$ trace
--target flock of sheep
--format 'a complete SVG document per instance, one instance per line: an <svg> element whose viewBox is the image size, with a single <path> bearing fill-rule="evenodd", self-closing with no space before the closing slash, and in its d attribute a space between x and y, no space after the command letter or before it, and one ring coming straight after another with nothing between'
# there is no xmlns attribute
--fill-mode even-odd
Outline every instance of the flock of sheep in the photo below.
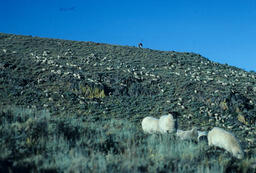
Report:
<svg viewBox="0 0 256 173"><path fill-rule="evenodd" d="M148 116L143 119L142 122L142 128L144 132L152 134L155 133L172 133L182 140L198 140L198 141L203 137L207 137L208 143L209 146L213 146L222 148L226 150L232 154L235 158L242 159L244 156L244 154L239 142L235 136L230 132L218 127L215 127L207 133L206 131L198 131L197 128L193 128L190 130L186 131L179 129L178 128L177 120L174 117L172 113L168 113L168 115L164 115L160 117L160 119Z"/></svg>

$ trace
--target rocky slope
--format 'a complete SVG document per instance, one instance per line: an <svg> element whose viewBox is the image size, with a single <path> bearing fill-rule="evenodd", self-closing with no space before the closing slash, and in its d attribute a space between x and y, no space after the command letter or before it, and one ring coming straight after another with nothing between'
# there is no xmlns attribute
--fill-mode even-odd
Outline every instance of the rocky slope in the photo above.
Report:
<svg viewBox="0 0 256 173"><path fill-rule="evenodd" d="M223 127L235 133L241 141L247 155L256 154L255 136L256 132L256 72L247 72L238 68L213 62L198 54L169 51L162 51L125 46L113 45L89 42L70 41L0 33L0 108L11 105L16 105L40 110L47 109L54 115L64 114L69 115L84 116L90 121L98 121L111 118L128 118L139 126L142 118L149 115L157 117L169 111L176 111L178 115L179 128L190 129L193 125L202 130L208 130L215 126Z"/></svg>

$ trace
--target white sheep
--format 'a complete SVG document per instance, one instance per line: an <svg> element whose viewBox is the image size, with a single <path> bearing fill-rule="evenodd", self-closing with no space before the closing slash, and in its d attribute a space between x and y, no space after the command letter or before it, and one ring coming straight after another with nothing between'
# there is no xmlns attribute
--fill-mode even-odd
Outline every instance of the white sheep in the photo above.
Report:
<svg viewBox="0 0 256 173"><path fill-rule="evenodd" d="M159 132L160 131L159 128L159 119L152 117L149 116L145 117L142 121L142 128L144 132L152 134L153 133Z"/></svg>
<svg viewBox="0 0 256 173"><path fill-rule="evenodd" d="M178 129L176 133L176 136L180 138L182 140L196 140L198 137L198 133L197 128L193 128L190 130L186 131L180 130Z"/></svg>
<svg viewBox="0 0 256 173"><path fill-rule="evenodd" d="M226 150L232 154L235 157L239 159L242 159L244 156L244 154L239 143L239 142L233 134L220 128L216 127L215 127L210 131L209 132L207 137L208 139L208 145L210 146L214 146L222 148Z"/></svg>
<svg viewBox="0 0 256 173"><path fill-rule="evenodd" d="M169 113L168 115L164 115L160 117L159 122L159 129L161 133L168 133L166 132L171 133L176 132L177 128L177 124L176 119L174 119L173 115Z"/></svg>
<svg viewBox="0 0 256 173"><path fill-rule="evenodd" d="M177 125L176 121L171 114L167 114L169 115L164 115L159 118L161 119L159 119L152 117L149 116L144 118L142 121L142 128L144 132L149 133L159 133L157 132L164 133L171 133L176 131L176 127Z"/></svg>

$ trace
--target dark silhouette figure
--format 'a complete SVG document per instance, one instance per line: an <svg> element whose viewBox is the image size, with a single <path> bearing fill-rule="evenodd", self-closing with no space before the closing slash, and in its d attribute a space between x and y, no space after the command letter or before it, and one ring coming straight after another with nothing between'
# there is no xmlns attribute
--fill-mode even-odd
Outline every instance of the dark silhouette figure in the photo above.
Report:
<svg viewBox="0 0 256 173"><path fill-rule="evenodd" d="M141 44L140 42L138 45L139 48L142 48L143 46L142 42Z"/></svg>

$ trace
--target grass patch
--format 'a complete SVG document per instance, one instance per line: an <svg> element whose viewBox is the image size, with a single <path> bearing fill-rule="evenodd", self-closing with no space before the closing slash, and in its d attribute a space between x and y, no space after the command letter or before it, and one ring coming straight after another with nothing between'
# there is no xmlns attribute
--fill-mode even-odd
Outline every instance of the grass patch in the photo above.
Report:
<svg viewBox="0 0 256 173"><path fill-rule="evenodd" d="M197 143L190 141L182 141L177 139L172 135L163 135L159 134L153 135L144 134L141 129L140 122L132 122L128 119L104 119L96 121L86 121L85 117L61 116L51 116L49 112L45 110L41 111L30 109L25 109L14 107L4 108L0 113L0 120L1 124L0 129L0 168L1 172L9 170L16 171L32 171L41 172L45 171L58 172L114 172L118 171L125 172L224 172L228 170L240 170L243 172L248 172L253 170L251 166L256 157L238 162L231 159L217 159L213 157L209 157L209 149L206 143Z"/></svg>
<svg viewBox="0 0 256 173"><path fill-rule="evenodd" d="M85 86L80 87L82 95L85 97L90 99L95 98L104 98L106 96L104 90L105 89L101 89L97 87L91 87L87 85Z"/></svg>

